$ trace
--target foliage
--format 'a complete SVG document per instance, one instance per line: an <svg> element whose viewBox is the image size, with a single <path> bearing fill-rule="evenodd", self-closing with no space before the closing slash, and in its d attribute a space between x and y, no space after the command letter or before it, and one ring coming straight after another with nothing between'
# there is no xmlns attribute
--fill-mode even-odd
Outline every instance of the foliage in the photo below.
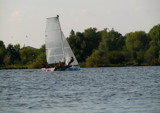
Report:
<svg viewBox="0 0 160 113"><path fill-rule="evenodd" d="M7 54L6 53L5 57L4 61L5 59L5 64L14 64L18 62L19 60L20 62L20 52L19 54L20 49L20 45L18 44L14 46L11 44L9 44L6 50Z"/></svg>
<svg viewBox="0 0 160 113"><path fill-rule="evenodd" d="M5 56L6 52L6 49L4 44L3 41L0 41L0 65L4 64L3 60Z"/></svg>
<svg viewBox="0 0 160 113"><path fill-rule="evenodd" d="M102 34L102 40L99 45L98 49L92 53L91 57L88 58L86 64L86 66L90 66L89 67L93 66L97 67L98 66L111 66L111 64L116 64L123 63L126 59L124 55L125 52L120 52L120 50L122 50L124 46L125 42L125 38L119 33L113 30L113 29L109 32L108 33L106 29L105 29L101 32Z"/></svg>
<svg viewBox="0 0 160 113"><path fill-rule="evenodd" d="M85 59L91 55L94 49L97 49L98 46L100 41L101 41L101 37L99 31L98 33L96 28L89 28L87 29L82 33L78 32L76 33L72 30L69 37L67 39L76 57L79 62L85 62Z"/></svg>
<svg viewBox="0 0 160 113"><path fill-rule="evenodd" d="M148 44L148 39L146 33L142 31L135 31L137 32L132 32L126 35L126 44L127 48L130 52L142 50L146 49Z"/></svg>
<svg viewBox="0 0 160 113"><path fill-rule="evenodd" d="M154 65L160 65L160 59L159 61L160 57L160 24L159 24L155 26L149 31L148 36L151 40L149 44L150 46L146 53L145 57L147 62L149 62L149 64Z"/></svg>
<svg viewBox="0 0 160 113"><path fill-rule="evenodd" d="M30 65L29 64L29 68L39 68L46 67L47 66L46 57L45 53L41 53L40 56L39 54L35 62Z"/></svg>
<svg viewBox="0 0 160 113"><path fill-rule="evenodd" d="M33 63L36 59L36 54L34 49L25 47L20 50L20 55L22 63L23 64L28 64Z"/></svg>
<svg viewBox="0 0 160 113"><path fill-rule="evenodd" d="M137 32L132 32L126 35L126 45L127 49L131 55L131 59L134 60L139 64L143 63L144 61L144 56L145 52L148 48L149 44L149 38L148 38L146 33L142 31L135 31Z"/></svg>
<svg viewBox="0 0 160 113"><path fill-rule="evenodd" d="M108 32L105 30L103 31L102 40L99 46L99 49L106 51L106 52L118 50L122 50L123 47L125 43L125 39L124 38L121 34L117 32L112 29L110 32Z"/></svg>
<svg viewBox="0 0 160 113"><path fill-rule="evenodd" d="M143 65L160 65L160 24L158 24L153 27L147 34L143 31L137 31L128 33L124 36L118 32L113 29L109 32L107 28L101 31L97 31L97 29L95 28L89 28L84 30L84 32L76 32L72 29L69 36L67 39L77 59L81 66L93 67L116 66L120 66ZM0 69L11 68L35 68L48 67L46 60L45 49L45 45L42 45L40 49L38 49L30 47L26 47L20 48L20 44L18 44L14 45L10 44L6 47L5 46L3 42L4 41L0 41Z"/></svg>
<svg viewBox="0 0 160 113"><path fill-rule="evenodd" d="M29 68L40 68L48 66L47 65L46 58L45 49L45 45L42 45L40 49L39 50L39 54L36 58L36 61L29 65Z"/></svg>
<svg viewBox="0 0 160 113"><path fill-rule="evenodd" d="M1 67L0 69L13 68L13 69L18 68L40 68L47 65L46 60L45 49L45 45L42 45L40 49L36 49L28 46L29 47L26 47L20 48L20 44L13 45L11 44L8 45L6 49L5 46L3 42L4 41L0 41L0 67Z"/></svg>
<svg viewBox="0 0 160 113"><path fill-rule="evenodd" d="M81 33L79 32L75 33L72 29L70 36L69 38L68 36L68 41L74 51L75 54L78 59L79 62L86 62L86 66L88 67L107 66L116 66L137 65L159 65L160 63L160 25L157 25L152 28L148 34L143 31L139 31L127 33L124 37L119 33L113 29L110 31L107 29L102 30L97 32L96 29L92 28L90 28ZM97 38L93 37L97 35ZM90 32L92 31L96 31L96 32ZM88 39L92 39L93 40L88 40ZM95 47L92 45L96 45Z"/></svg>

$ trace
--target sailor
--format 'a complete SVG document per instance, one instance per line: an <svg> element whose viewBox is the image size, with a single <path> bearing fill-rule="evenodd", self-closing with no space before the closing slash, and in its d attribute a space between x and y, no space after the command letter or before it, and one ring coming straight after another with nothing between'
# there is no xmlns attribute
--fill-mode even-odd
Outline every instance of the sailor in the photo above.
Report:
<svg viewBox="0 0 160 113"><path fill-rule="evenodd" d="M62 68L62 62L60 60L58 64L59 68Z"/></svg>
<svg viewBox="0 0 160 113"><path fill-rule="evenodd" d="M60 60L59 62L55 67L55 71L58 69L62 68L62 62Z"/></svg>
<svg viewBox="0 0 160 113"><path fill-rule="evenodd" d="M70 63L69 61L68 66L74 61L73 55L70 59Z"/></svg>
<svg viewBox="0 0 160 113"><path fill-rule="evenodd" d="M59 15L57 15L57 20L59 17Z"/></svg>

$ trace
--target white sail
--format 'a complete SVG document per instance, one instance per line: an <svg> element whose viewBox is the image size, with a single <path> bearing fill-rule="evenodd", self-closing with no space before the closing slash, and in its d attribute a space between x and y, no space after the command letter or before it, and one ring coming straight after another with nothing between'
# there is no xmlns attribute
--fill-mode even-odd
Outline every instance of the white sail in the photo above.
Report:
<svg viewBox="0 0 160 113"><path fill-rule="evenodd" d="M74 59L74 61L70 64L73 65L78 65L78 62L76 58L71 49L71 48L66 39L64 36L63 32L62 35L64 47L64 52L66 64L68 64L72 56Z"/></svg>
<svg viewBox="0 0 160 113"><path fill-rule="evenodd" d="M46 39L45 37L46 49L46 56L48 64L52 64L57 63L60 61L64 62L65 59L66 63L67 64L68 64L70 60L71 57L75 58L74 59L74 63L73 61L71 65L78 65L78 63L75 56L72 51L67 41L64 36L64 35L61 30L60 23L58 17L50 17L52 18L47 18L47 22L45 34L47 35L45 35Z"/></svg>
<svg viewBox="0 0 160 113"><path fill-rule="evenodd" d="M48 64L58 63L59 61L63 61L64 59L63 45L62 38L61 39L62 35L59 21L57 17L50 17L52 18L47 18L47 22L45 34L47 35L45 35L46 39L45 37L46 49L46 55Z"/></svg>

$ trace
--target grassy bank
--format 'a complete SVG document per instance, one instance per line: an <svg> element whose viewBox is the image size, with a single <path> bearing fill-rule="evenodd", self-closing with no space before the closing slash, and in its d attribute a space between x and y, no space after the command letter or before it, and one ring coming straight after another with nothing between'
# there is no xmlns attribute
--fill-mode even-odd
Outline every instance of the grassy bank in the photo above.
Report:
<svg viewBox="0 0 160 113"><path fill-rule="evenodd" d="M0 70L5 69L39 69L43 67L50 67L47 65L48 66L44 66L38 65L40 66L35 66L34 64L31 64L27 65L0 65ZM111 64L104 66L86 66L85 62L81 63L79 63L80 67L85 67L83 68L88 67L119 67L134 66L152 66L150 65L146 64L140 65L137 64L132 62L124 64ZM151 65L153 66L155 65Z"/></svg>
<svg viewBox="0 0 160 113"><path fill-rule="evenodd" d="M0 67L1 71L3 69L28 69L28 66L26 65L1 65Z"/></svg>

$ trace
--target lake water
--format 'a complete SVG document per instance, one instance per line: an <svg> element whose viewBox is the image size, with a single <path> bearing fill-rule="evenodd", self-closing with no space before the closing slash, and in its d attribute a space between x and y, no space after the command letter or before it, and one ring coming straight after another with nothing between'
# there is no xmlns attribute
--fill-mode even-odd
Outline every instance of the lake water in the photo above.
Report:
<svg viewBox="0 0 160 113"><path fill-rule="evenodd" d="M83 68L79 71L53 72L46 72L38 69L32 70L25 69L27 70L19 69L21 70L0 70L0 113L160 113L160 66L151 66L147 67L116 67L94 68Z"/></svg>

